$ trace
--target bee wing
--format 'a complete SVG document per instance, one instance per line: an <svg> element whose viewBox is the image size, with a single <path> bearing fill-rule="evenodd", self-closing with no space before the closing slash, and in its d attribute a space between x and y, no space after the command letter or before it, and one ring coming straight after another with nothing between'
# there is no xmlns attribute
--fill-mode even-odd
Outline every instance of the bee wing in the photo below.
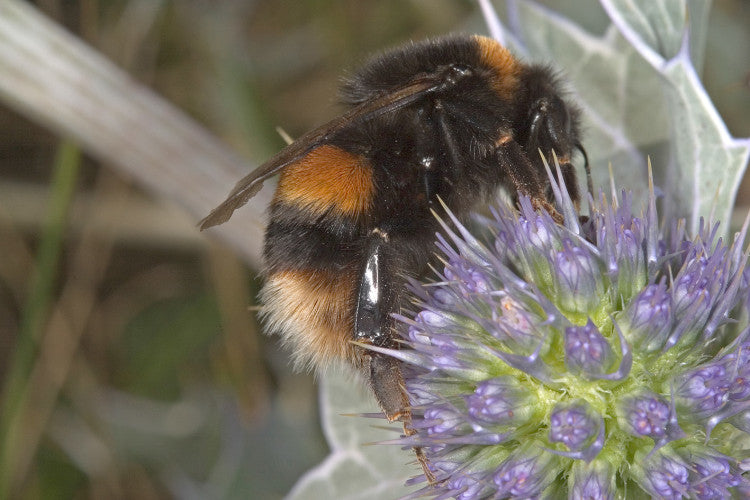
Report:
<svg viewBox="0 0 750 500"><path fill-rule="evenodd" d="M342 115L307 133L278 153L266 162L242 178L235 186L226 199L198 224L201 230L227 222L235 210L246 204L253 196L259 192L265 180L276 174L285 167L301 159L317 148L326 143L336 134L347 127L352 121L367 120L391 112L415 102L441 85L441 80L431 74L414 79L405 85L380 97L365 102L353 108Z"/></svg>

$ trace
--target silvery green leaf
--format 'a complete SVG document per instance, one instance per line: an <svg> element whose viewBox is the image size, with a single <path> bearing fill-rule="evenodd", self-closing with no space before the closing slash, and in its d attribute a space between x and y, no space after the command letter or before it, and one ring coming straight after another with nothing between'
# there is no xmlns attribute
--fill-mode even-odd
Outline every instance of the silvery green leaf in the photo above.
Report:
<svg viewBox="0 0 750 500"><path fill-rule="evenodd" d="M669 15L657 16L652 5L660 3L646 0L625 2L614 0L602 0L602 4L619 30L645 60L658 72L669 119L670 157L664 181L667 217L686 217L691 231L696 232L701 217L712 215L719 221L729 221L738 188L750 155L750 139L733 139L702 85L691 60L689 31L686 24L688 19L694 17L686 1L668 3L680 3L682 16ZM657 30L661 22L668 23L660 45L655 42L658 37L648 35L649 31ZM664 47L671 47L680 36L680 48L675 52ZM678 18L683 20L681 25L674 25ZM698 16L705 11L698 8ZM673 21L667 22L667 16Z"/></svg>
<svg viewBox="0 0 750 500"><path fill-rule="evenodd" d="M711 2L704 0L668 0L656 2L645 2L637 0L603 0L602 4L610 17L616 25L627 24L639 40L639 51L648 60L670 59L678 55L681 48L687 22L689 24L691 59L698 70L702 66L708 18Z"/></svg>
<svg viewBox="0 0 750 500"><path fill-rule="evenodd" d="M508 44L515 53L524 54L526 60L548 64L559 70L572 97L582 110L583 143L590 159L595 189L609 185L609 167L612 166L615 185L626 186L635 193L637 203L642 201L647 190L647 156L665 159L669 138L668 123L658 75L612 26L601 36L593 35L567 19L532 2L511 2L511 34L506 33ZM657 173L660 165L655 162Z"/></svg>
<svg viewBox="0 0 750 500"><path fill-rule="evenodd" d="M669 59L677 55L680 49L687 14L684 0L668 0L656 2L640 2L636 0L602 0L602 3L613 21L618 25L627 24L639 40L641 54L651 62L657 60Z"/></svg>
<svg viewBox="0 0 750 500"><path fill-rule="evenodd" d="M377 445L373 443L394 439L400 435L401 427L399 423L389 424L383 419L368 420L351 414L381 411L363 383L350 373L334 372L321 376L321 416L324 433L331 447L331 453L323 462L302 477L288 496L287 500L341 499L346 500L378 500L384 498L397 498L408 494L409 488L403 486L408 479L421 473L420 467L416 465L413 453L396 445ZM395 432L380 428L388 424Z"/></svg>

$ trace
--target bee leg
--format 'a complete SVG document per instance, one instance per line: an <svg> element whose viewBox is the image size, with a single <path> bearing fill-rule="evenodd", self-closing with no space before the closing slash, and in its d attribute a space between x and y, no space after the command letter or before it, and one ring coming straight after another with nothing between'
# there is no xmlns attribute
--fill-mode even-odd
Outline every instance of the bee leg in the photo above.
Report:
<svg viewBox="0 0 750 500"><path fill-rule="evenodd" d="M391 422L398 421L402 422L405 436L410 437L419 433L411 426L411 411L401 371L400 363L394 358L378 353L371 353L369 357L370 371L370 385L387 419ZM417 459L429 484L436 484L436 478L431 469L422 447L417 446L413 448Z"/></svg>
<svg viewBox="0 0 750 500"><path fill-rule="evenodd" d="M586 175L587 183L587 187L589 194L593 197L595 196L593 184L590 167L588 156L585 150L579 141L575 143L575 148L579 150L583 156L584 160L584 168Z"/></svg>
<svg viewBox="0 0 750 500"><path fill-rule="evenodd" d="M549 182L545 182L542 173L538 172L529 160L520 145L511 139L501 142L496 151L496 158L499 165L503 168L506 178L510 180L511 187L530 198L534 210L544 209L558 223L563 223L563 217L549 200L547 189Z"/></svg>
<svg viewBox="0 0 750 500"><path fill-rule="evenodd" d="M395 255L387 255L393 251L390 246L390 238L386 232L377 228L369 235L367 243L365 265L360 278L354 324L354 339L358 342L383 347L397 349L399 345L394 337L394 321L390 314L398 307L399 291L403 288L404 280L393 273ZM391 356L366 350L364 363L371 388L388 421L399 421L403 423L405 436L412 436L418 433L412 428L410 404L399 361ZM435 476L431 471L427 460L421 447L414 447L415 453L430 484L435 483Z"/></svg>

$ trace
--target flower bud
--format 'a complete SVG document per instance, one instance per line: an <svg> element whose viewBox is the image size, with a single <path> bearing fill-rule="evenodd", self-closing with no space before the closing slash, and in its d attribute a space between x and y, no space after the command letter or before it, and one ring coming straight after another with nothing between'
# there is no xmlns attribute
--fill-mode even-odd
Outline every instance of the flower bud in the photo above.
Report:
<svg viewBox="0 0 750 500"><path fill-rule="evenodd" d="M728 394L729 401L740 402L750 399L750 343L742 343L739 347L736 353L731 353L724 358L724 364L731 375L732 379Z"/></svg>
<svg viewBox="0 0 750 500"><path fill-rule="evenodd" d="M459 473L451 477L446 486L451 493L451 498L458 500L474 500L485 496L481 493L487 489L486 479L472 475L463 473Z"/></svg>
<svg viewBox="0 0 750 500"><path fill-rule="evenodd" d="M633 300L625 313L625 317L629 319L630 325L624 328L626 337L638 352L649 353L660 351L669 335L672 322L671 297L664 283L647 285Z"/></svg>
<svg viewBox="0 0 750 500"><path fill-rule="evenodd" d="M459 411L446 405L442 406L433 406L424 411L424 420L421 425L425 428L427 436L440 436L462 434L464 430L470 430L465 419Z"/></svg>
<svg viewBox="0 0 750 500"><path fill-rule="evenodd" d="M689 465L691 490L690 497L704 500L722 498L728 498L732 496L729 489L744 483L746 486L749 482L744 479L734 461L723 455L716 452L705 446L697 445L691 445L676 451Z"/></svg>
<svg viewBox="0 0 750 500"><path fill-rule="evenodd" d="M486 272L477 266L461 260L453 260L444 268L444 273L447 280L456 282L464 297L468 297L474 294L479 294L486 293L492 288L489 277Z"/></svg>
<svg viewBox="0 0 750 500"><path fill-rule="evenodd" d="M649 437L658 440L667 436L671 417L671 411L669 403L662 397L649 391L644 391L636 396L624 396L618 409L618 419L621 427L627 429L632 435L640 437Z"/></svg>
<svg viewBox="0 0 750 500"><path fill-rule="evenodd" d="M557 476L556 467L558 459L555 455L544 452L538 443L529 443L514 451L500 466L492 479L497 487L497 498L531 498L539 495L552 481Z"/></svg>
<svg viewBox="0 0 750 500"><path fill-rule="evenodd" d="M676 377L674 385L675 389L675 394L678 404L701 417L722 408L728 400L728 394L731 387L731 377L724 362L711 363L713 364L702 365L686 372Z"/></svg>
<svg viewBox="0 0 750 500"><path fill-rule="evenodd" d="M469 395L466 399L469 415L474 421L483 426L507 425L511 423L519 425L527 421L533 414L534 405L537 401L528 391L524 391L517 380L509 376L505 376L484 381L478 384L473 394Z"/></svg>
<svg viewBox="0 0 750 500"><path fill-rule="evenodd" d="M586 314L595 309L600 303L604 294L602 279L602 273L593 257L581 246L573 246L570 241L564 241L562 250L555 253L554 260L552 264L553 273L554 293L561 308L566 312Z"/></svg>
<svg viewBox="0 0 750 500"><path fill-rule="evenodd" d="M608 342L601 334L590 318L585 326L572 326L565 329L565 364L571 372L592 376L604 374L614 363L614 354Z"/></svg>
<svg viewBox="0 0 750 500"><path fill-rule="evenodd" d="M570 403L556 405L550 416L548 440L553 443L559 442L567 446L569 450L574 451L580 450L596 437L599 430L599 418L591 407L583 399Z"/></svg>
<svg viewBox="0 0 750 500"><path fill-rule="evenodd" d="M569 489L568 499L575 499L598 500L613 500L616 486L614 479L614 475L611 466L605 462L593 462L589 464L579 461L577 461L574 465L568 479Z"/></svg>
<svg viewBox="0 0 750 500"><path fill-rule="evenodd" d="M663 448L652 454L648 454L644 451L640 451L633 461L633 468L634 478L646 492L657 498L678 500L686 497L690 488L689 479L689 466L684 460L674 453Z"/></svg>
<svg viewBox="0 0 750 500"><path fill-rule="evenodd" d="M523 244L529 248L533 248L540 253L545 253L556 245L556 238L550 230L548 225L542 216L537 216L530 219L519 217L517 233Z"/></svg>
<svg viewBox="0 0 750 500"><path fill-rule="evenodd" d="M493 316L491 324L488 329L491 334L512 348L516 348L521 352L526 352L533 349L538 345L540 340L534 325L539 322L536 316L528 311L517 301L509 296L505 296L500 299L497 309L497 313Z"/></svg>
<svg viewBox="0 0 750 500"><path fill-rule="evenodd" d="M687 262L676 277L672 292L675 317L678 324L675 330L688 338L695 338L708 320L710 312L719 296L723 274L716 266L715 258L708 259L705 255L699 255ZM670 338L670 343L673 345L678 343L681 338Z"/></svg>

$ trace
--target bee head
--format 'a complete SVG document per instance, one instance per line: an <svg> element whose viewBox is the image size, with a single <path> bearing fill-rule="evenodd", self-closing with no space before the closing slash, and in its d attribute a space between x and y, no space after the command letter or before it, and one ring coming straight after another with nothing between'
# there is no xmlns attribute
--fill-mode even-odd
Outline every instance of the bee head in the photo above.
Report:
<svg viewBox="0 0 750 500"><path fill-rule="evenodd" d="M537 149L541 149L545 156L550 158L552 149L560 159L569 158L579 139L579 111L564 99L558 83L550 69L542 67L532 67L529 71L526 87L528 91L525 108L525 116L520 117L523 123L521 127L521 139L529 154L537 154Z"/></svg>
<svg viewBox="0 0 750 500"><path fill-rule="evenodd" d="M543 169L540 150L550 165L553 165L553 151L565 173L567 171L571 181L575 179L573 168L573 155L576 149L582 152L587 170L588 166L584 150L580 143L579 109L566 100L558 82L551 69L541 66L532 66L526 71L524 86L527 93L523 102L523 108L519 111L516 132L518 141L524 148L531 162L540 169ZM577 186L567 186L571 189L577 189Z"/></svg>

